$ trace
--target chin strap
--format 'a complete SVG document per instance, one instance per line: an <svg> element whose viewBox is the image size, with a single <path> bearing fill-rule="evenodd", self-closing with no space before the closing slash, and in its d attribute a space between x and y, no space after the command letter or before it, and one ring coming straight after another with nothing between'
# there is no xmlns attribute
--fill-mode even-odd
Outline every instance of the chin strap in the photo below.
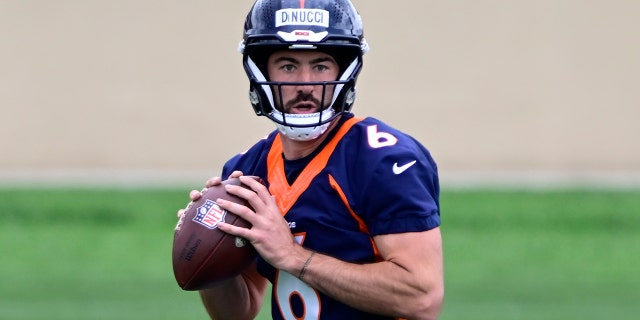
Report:
<svg viewBox="0 0 640 320"><path fill-rule="evenodd" d="M319 125L313 125L320 123L322 119L330 119L335 114L335 110L333 108L329 108L324 111L310 114L283 114L277 110L271 113L272 116L280 121L295 126L284 125L274 122L280 133L293 140L300 141L309 141L317 138L327 130L331 122L329 122ZM294 125L304 125L302 127Z"/></svg>

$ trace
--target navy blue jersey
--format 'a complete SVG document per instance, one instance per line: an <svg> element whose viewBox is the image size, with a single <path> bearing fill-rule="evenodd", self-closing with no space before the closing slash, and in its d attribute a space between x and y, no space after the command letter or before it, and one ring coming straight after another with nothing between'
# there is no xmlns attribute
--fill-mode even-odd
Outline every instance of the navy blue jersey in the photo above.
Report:
<svg viewBox="0 0 640 320"><path fill-rule="evenodd" d="M280 135L275 131L245 152L234 157L225 164L222 174L226 178L233 170L241 170L244 174L261 176L274 196L298 243L311 250L353 263L369 263L381 260L371 237L378 235L429 230L440 226L439 199L439 185L436 165L427 149L413 138L374 118L356 118L350 114L343 117L340 124L297 176L293 184L289 184L286 176ZM274 268L259 257L258 262L258 271L272 282L272 319L348 319L392 319L387 317L372 315L349 307L311 288L293 275Z"/></svg>

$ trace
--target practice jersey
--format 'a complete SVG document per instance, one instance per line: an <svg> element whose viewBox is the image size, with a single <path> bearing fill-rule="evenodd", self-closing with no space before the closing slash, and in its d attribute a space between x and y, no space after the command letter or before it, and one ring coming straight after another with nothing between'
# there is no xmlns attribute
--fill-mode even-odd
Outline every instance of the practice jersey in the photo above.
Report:
<svg viewBox="0 0 640 320"><path fill-rule="evenodd" d="M222 176L227 178L233 170L240 170L246 175L256 175L262 178L275 198L297 242L308 249L351 263L369 263L381 260L372 238L377 235L430 230L440 225L439 199L439 185L436 164L427 149L412 137L397 130L374 118L357 118L347 113L305 166L291 185L287 180L279 132L274 131L245 152L230 159L223 168ZM393 319L388 317L373 315L350 307L310 287L295 276L274 268L258 257L258 271L272 282L272 319Z"/></svg>

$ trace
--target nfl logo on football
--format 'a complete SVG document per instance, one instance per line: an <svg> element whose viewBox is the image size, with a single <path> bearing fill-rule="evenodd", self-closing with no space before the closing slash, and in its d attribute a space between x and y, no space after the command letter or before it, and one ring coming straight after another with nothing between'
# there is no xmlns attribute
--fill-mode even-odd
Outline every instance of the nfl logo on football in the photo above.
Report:
<svg viewBox="0 0 640 320"><path fill-rule="evenodd" d="M197 208L197 212L193 220L194 221L210 229L216 229L218 222L223 222L226 215L226 210L221 209L214 201L207 199L203 205Z"/></svg>

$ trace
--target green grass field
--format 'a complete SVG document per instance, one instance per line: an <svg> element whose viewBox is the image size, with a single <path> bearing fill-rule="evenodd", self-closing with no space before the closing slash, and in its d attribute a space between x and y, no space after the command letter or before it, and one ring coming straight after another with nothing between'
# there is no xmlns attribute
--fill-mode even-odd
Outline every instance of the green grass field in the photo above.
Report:
<svg viewBox="0 0 640 320"><path fill-rule="evenodd" d="M441 200L445 257L446 299L441 320L463 319L635 319L640 312L640 191L451 191L444 189ZM2 277L0 288L0 319L207 319L196 293L182 291L174 281L171 266L171 245L176 210L186 204L187 190L115 190L79 189L0 190L0 273ZM266 307L259 319L270 319Z"/></svg>

